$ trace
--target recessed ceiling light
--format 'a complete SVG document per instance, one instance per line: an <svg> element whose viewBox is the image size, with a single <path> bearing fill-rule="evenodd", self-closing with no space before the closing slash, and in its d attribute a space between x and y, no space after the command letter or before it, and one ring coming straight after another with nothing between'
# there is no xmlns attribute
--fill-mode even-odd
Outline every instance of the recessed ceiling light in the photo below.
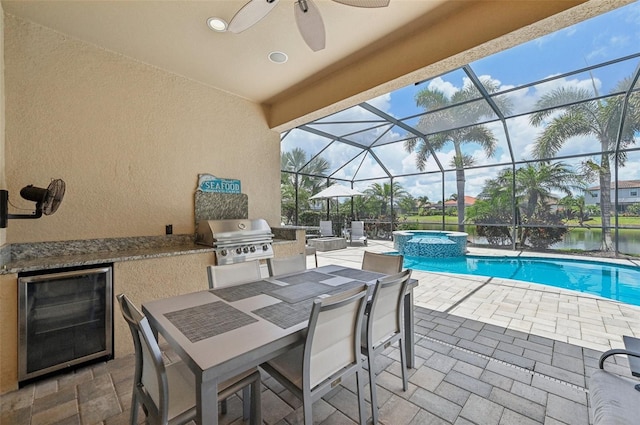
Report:
<svg viewBox="0 0 640 425"><path fill-rule="evenodd" d="M275 63L279 64L284 63L288 61L288 56L284 53L279 51L276 51L269 53L268 58L269 56L269 60Z"/></svg>
<svg viewBox="0 0 640 425"><path fill-rule="evenodd" d="M226 21L220 18L216 17L211 17L207 19L207 25L211 30L219 32L223 32L227 30L228 25Z"/></svg>

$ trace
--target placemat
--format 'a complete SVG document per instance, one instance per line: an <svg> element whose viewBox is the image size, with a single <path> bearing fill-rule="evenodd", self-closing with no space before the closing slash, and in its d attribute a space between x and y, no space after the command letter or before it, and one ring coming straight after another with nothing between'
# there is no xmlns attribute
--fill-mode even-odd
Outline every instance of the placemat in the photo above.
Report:
<svg viewBox="0 0 640 425"><path fill-rule="evenodd" d="M340 270L332 271L331 274L353 279L366 282L373 281L386 276L384 274L368 271L353 269L342 269Z"/></svg>
<svg viewBox="0 0 640 425"><path fill-rule="evenodd" d="M258 320L236 309L221 301L215 301L215 302L171 312L165 314L165 317L193 343L233 330L258 321Z"/></svg>
<svg viewBox="0 0 640 425"><path fill-rule="evenodd" d="M347 282L336 287L331 287L334 289L329 294L334 295L341 292L360 287L364 284L363 281L359 281L353 280L349 282Z"/></svg>
<svg viewBox="0 0 640 425"><path fill-rule="evenodd" d="M332 278L330 275L314 271L308 271L303 273L290 276L282 277L274 277L276 280L287 283L292 285L307 282L313 282L318 283L324 280Z"/></svg>
<svg viewBox="0 0 640 425"><path fill-rule="evenodd" d="M294 284L270 291L266 292L269 295L280 299L288 303L296 303L322 294L326 294L335 291L335 287L319 283L309 282Z"/></svg>
<svg viewBox="0 0 640 425"><path fill-rule="evenodd" d="M210 290L210 292L226 301L231 302L237 301L271 291L283 287L274 283L262 280L262 281L226 287Z"/></svg>
<svg viewBox="0 0 640 425"><path fill-rule="evenodd" d="M291 304L284 302L274 304L252 311L255 314L267 320L281 328L286 329L309 319L310 313L312 308L313 302L312 300L306 300L302 302Z"/></svg>

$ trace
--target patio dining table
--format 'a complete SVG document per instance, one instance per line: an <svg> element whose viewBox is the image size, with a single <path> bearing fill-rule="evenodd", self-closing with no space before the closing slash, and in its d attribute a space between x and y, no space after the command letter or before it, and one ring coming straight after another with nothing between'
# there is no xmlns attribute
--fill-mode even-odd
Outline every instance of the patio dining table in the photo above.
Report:
<svg viewBox="0 0 640 425"><path fill-rule="evenodd" d="M340 266L330 265L293 274L268 278L240 285L196 292L143 303L142 308L153 329L164 338L192 371L196 379L196 422L201 425L218 424L218 410L217 395L218 383L249 368L256 366L293 348L303 341L303 332L307 326L313 300L363 284L372 284L385 275L368 271ZM405 339L408 367L414 367L413 309L413 289L418 283L412 278L406 295L404 313Z"/></svg>

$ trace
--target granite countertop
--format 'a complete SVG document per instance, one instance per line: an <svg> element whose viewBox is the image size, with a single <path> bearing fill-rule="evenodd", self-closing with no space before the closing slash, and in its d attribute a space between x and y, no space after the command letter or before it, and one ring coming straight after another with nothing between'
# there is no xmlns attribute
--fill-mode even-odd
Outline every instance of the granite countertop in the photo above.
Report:
<svg viewBox="0 0 640 425"><path fill-rule="evenodd" d="M14 244L3 247L0 253L0 274L7 274L31 271L80 266L181 255L214 252L214 248L195 244L192 235L173 235L171 236L120 238L50 242Z"/></svg>

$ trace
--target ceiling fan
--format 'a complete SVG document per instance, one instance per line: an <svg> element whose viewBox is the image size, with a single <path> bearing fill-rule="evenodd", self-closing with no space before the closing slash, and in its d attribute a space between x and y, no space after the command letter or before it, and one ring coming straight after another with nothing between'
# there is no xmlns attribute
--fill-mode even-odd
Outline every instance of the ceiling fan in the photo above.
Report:
<svg viewBox="0 0 640 425"><path fill-rule="evenodd" d="M307 45L314 51L318 51L324 49L325 45L325 30L323 21L318 8L312 0L297 0L294 4L294 15L299 31ZM258 22L268 14L275 6L279 0L249 0L233 17L230 22L227 30L234 33L239 33L249 28ZM388 6L390 0L333 0L335 2L354 7L373 8L384 7Z"/></svg>

